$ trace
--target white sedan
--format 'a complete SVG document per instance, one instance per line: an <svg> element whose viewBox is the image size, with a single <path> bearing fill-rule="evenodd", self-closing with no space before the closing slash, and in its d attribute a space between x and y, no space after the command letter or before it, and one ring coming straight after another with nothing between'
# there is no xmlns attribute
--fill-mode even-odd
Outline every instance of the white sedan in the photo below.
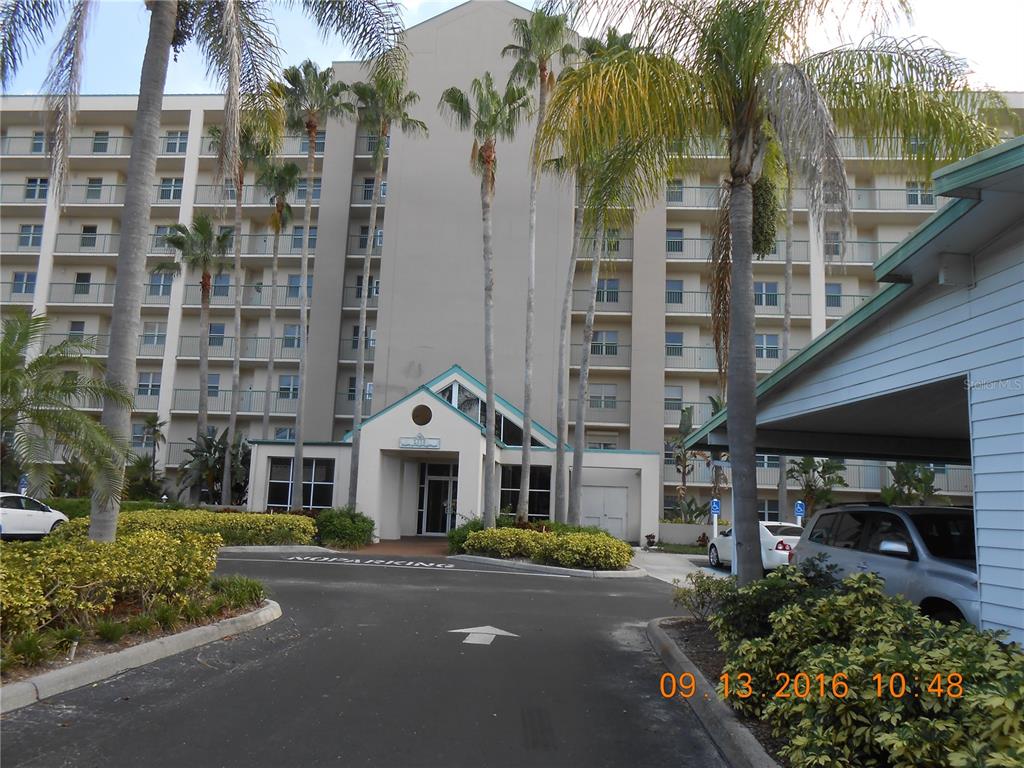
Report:
<svg viewBox="0 0 1024 768"><path fill-rule="evenodd" d="M788 563L790 553L799 540L803 531L801 527L792 524L773 522L760 522L760 547L763 566L766 570L772 570ZM732 562L734 547L733 528L723 530L709 543L708 556L710 566L715 567Z"/></svg>
<svg viewBox="0 0 1024 768"><path fill-rule="evenodd" d="M68 521L68 517L62 513L33 498L13 493L0 492L0 534L4 538L37 538L52 532L58 526Z"/></svg>

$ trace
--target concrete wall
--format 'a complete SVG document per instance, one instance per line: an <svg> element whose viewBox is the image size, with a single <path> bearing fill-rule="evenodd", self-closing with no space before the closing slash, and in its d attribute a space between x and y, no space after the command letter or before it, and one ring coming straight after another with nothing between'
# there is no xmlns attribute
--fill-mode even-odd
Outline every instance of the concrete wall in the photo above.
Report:
<svg viewBox="0 0 1024 768"><path fill-rule="evenodd" d="M663 521L659 523L658 536L658 541L672 544L693 545L702 533L706 534L710 540L712 534L713 526L709 524L705 525L678 523L668 523Z"/></svg>

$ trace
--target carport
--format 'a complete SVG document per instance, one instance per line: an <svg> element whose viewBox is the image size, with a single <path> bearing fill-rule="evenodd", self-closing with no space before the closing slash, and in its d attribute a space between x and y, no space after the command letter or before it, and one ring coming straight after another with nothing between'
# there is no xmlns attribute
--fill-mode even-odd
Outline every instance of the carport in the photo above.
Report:
<svg viewBox="0 0 1024 768"><path fill-rule="evenodd" d="M933 175L935 194L954 198L874 267L876 280L890 285L775 371L757 386L757 449L767 453L939 462L971 462L973 478L979 597L983 627L1008 631L1013 639L1024 642L1024 136L940 170ZM728 447L728 411L713 419L687 441L687 447Z"/></svg>

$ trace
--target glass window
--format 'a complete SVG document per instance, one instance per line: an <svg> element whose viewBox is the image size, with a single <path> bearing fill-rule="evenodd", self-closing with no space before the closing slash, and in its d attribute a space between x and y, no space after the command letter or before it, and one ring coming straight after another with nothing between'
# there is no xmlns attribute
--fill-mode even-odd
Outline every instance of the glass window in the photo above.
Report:
<svg viewBox="0 0 1024 768"><path fill-rule="evenodd" d="M161 383L161 372L157 371L153 372L142 371L138 373L137 395L159 395Z"/></svg>
<svg viewBox="0 0 1024 768"><path fill-rule="evenodd" d="M831 545L838 548L853 549L862 549L861 539L868 523L874 514L862 511L848 511L840 514L831 536Z"/></svg>
<svg viewBox="0 0 1024 768"><path fill-rule="evenodd" d="M906 200L908 206L930 206L934 205L934 196L928 183L920 180L906 182Z"/></svg>
<svg viewBox="0 0 1024 768"><path fill-rule="evenodd" d="M666 293L665 300L667 304L683 304L684 280L672 280L666 280Z"/></svg>
<svg viewBox="0 0 1024 768"><path fill-rule="evenodd" d="M664 388L664 408L667 410L681 410L683 401L683 387L675 385L666 385Z"/></svg>
<svg viewBox="0 0 1024 768"><path fill-rule="evenodd" d="M596 434L588 432L587 437L586 450L613 450L618 448L618 440L616 435L612 434Z"/></svg>
<svg viewBox="0 0 1024 768"><path fill-rule="evenodd" d="M12 276L12 294L33 295L36 283L36 272L14 272Z"/></svg>
<svg viewBox="0 0 1024 768"><path fill-rule="evenodd" d="M153 244L154 250L166 249L170 247L166 241L166 236L172 232L172 225L156 225L154 231Z"/></svg>
<svg viewBox="0 0 1024 768"><path fill-rule="evenodd" d="M779 305L778 282L768 282L754 281L754 300L755 306L770 306L774 307Z"/></svg>
<svg viewBox="0 0 1024 768"><path fill-rule="evenodd" d="M226 244L227 249L233 249L234 245L234 227L229 225L220 225L218 232L219 237L227 235Z"/></svg>
<svg viewBox="0 0 1024 768"><path fill-rule="evenodd" d="M620 251L620 230L617 228L609 228L605 230L605 245L607 253L613 256Z"/></svg>
<svg viewBox="0 0 1024 768"><path fill-rule="evenodd" d="M760 454L755 454L755 463L756 467L765 468L778 468L780 465L780 458L778 455Z"/></svg>
<svg viewBox="0 0 1024 768"><path fill-rule="evenodd" d="M219 396L220 392L219 386L220 380L220 373L208 373L207 390L208 397L214 398Z"/></svg>
<svg viewBox="0 0 1024 768"><path fill-rule="evenodd" d="M684 338L683 332L671 331L666 331L665 336L666 356L682 356L683 352Z"/></svg>
<svg viewBox="0 0 1024 768"><path fill-rule="evenodd" d="M755 357L759 359L778 359L780 356L779 339L779 334L755 334Z"/></svg>
<svg viewBox="0 0 1024 768"><path fill-rule="evenodd" d="M666 248L668 253L681 253L683 249L684 234L682 229L666 229Z"/></svg>
<svg viewBox="0 0 1024 768"><path fill-rule="evenodd" d="M842 285L839 283L825 283L825 289L826 307L831 308L840 308L842 304Z"/></svg>
<svg viewBox="0 0 1024 768"><path fill-rule="evenodd" d="M601 356L614 356L618 355L619 331L598 330L594 330L591 345L591 354Z"/></svg>
<svg viewBox="0 0 1024 768"><path fill-rule="evenodd" d="M380 280L371 274L369 278L369 289L368 296L373 297L379 297L379 290ZM363 277L361 273L356 276L356 298L362 298L362 289Z"/></svg>
<svg viewBox="0 0 1024 768"><path fill-rule="evenodd" d="M97 201L101 200L103 191L103 181L102 177L89 177L87 180L85 195L85 199L88 201Z"/></svg>
<svg viewBox="0 0 1024 768"><path fill-rule="evenodd" d="M177 177L162 177L159 187L159 200L164 201L180 201L182 198L183 184L183 178Z"/></svg>
<svg viewBox="0 0 1024 768"><path fill-rule="evenodd" d="M298 201L303 201L306 199L307 185L307 179L304 177L298 180L296 186L295 199ZM312 195L312 200L319 200L321 195L321 183L322 181L320 177L313 178ZM372 191L372 178L371 180L371 193Z"/></svg>
<svg viewBox="0 0 1024 768"><path fill-rule="evenodd" d="M955 510L945 511L924 510L908 512L922 539L927 550L934 556L939 558L975 562L976 558L975 535L973 514L969 511Z"/></svg>
<svg viewBox="0 0 1024 768"><path fill-rule="evenodd" d="M48 178L44 177L32 177L26 179L24 199L29 200L42 200L46 198L48 189Z"/></svg>
<svg viewBox="0 0 1024 768"><path fill-rule="evenodd" d="M617 303L619 300L619 290L620 282L618 278L610 279L600 278L598 282L596 294L596 303Z"/></svg>
<svg viewBox="0 0 1024 768"><path fill-rule="evenodd" d="M323 153L325 150L326 130L321 130L316 133L314 148L315 153ZM307 133L300 138L300 153L304 154L308 153L309 147L309 138Z"/></svg>
<svg viewBox="0 0 1024 768"><path fill-rule="evenodd" d="M912 555L914 551L913 541L906 527L900 518L895 515L884 513L876 513L868 526L865 547L866 551L879 554L893 554L881 552L881 542L886 541L896 541L904 543Z"/></svg>
<svg viewBox="0 0 1024 768"><path fill-rule="evenodd" d="M165 344L166 340L166 322L146 321L143 326L142 344L150 346L161 346Z"/></svg>
<svg viewBox="0 0 1024 768"><path fill-rule="evenodd" d="M173 279L173 273L155 271L150 274L150 279L148 287L148 295L153 296L170 296Z"/></svg>
<svg viewBox="0 0 1024 768"><path fill-rule="evenodd" d="M45 133L42 131L35 131L32 136L31 149L31 153L36 154L42 154L45 150Z"/></svg>
<svg viewBox="0 0 1024 768"><path fill-rule="evenodd" d="M590 384L589 402L590 408L603 409L615 409L617 406L617 384Z"/></svg>
<svg viewBox="0 0 1024 768"><path fill-rule="evenodd" d="M132 434L131 435L131 444L133 448L152 447L152 438L145 424L146 423L134 422L131 425Z"/></svg>
<svg viewBox="0 0 1024 768"><path fill-rule="evenodd" d="M333 495L334 459L303 459L303 508L327 508L333 506ZM267 505L272 508L288 508L291 502L291 480L292 458L271 458L268 484Z"/></svg>
<svg viewBox="0 0 1024 768"><path fill-rule="evenodd" d="M295 427L276 427L274 433L274 440L282 441L295 440Z"/></svg>
<svg viewBox="0 0 1024 768"><path fill-rule="evenodd" d="M188 131L177 130L173 131L168 131L165 137L164 152L167 154L184 154L187 150Z"/></svg>
<svg viewBox="0 0 1024 768"><path fill-rule="evenodd" d="M761 520L765 522L779 522L779 503L777 499L759 499L757 503L758 514ZM799 529L795 535L800 535L803 531ZM792 534L786 534L778 533L775 535L794 535Z"/></svg>
<svg viewBox="0 0 1024 768"><path fill-rule="evenodd" d="M666 196L666 201L670 203L683 203L684 189L683 181L680 179L669 180L667 185Z"/></svg>
<svg viewBox="0 0 1024 768"><path fill-rule="evenodd" d="M109 131L96 131L93 133L92 146L92 154L106 154L109 150Z"/></svg>
<svg viewBox="0 0 1024 768"><path fill-rule="evenodd" d="M824 235L824 254L826 257L837 258L841 255L841 233L838 231L826 231Z"/></svg>
<svg viewBox="0 0 1024 768"><path fill-rule="evenodd" d="M305 226L297 225L292 227L291 244L292 248L301 250L303 245L302 241ZM317 226L310 226L310 233L308 239L308 244L309 248L315 248L317 240Z"/></svg>
<svg viewBox="0 0 1024 768"><path fill-rule="evenodd" d="M298 399L299 395L299 376L295 374L283 374L278 377L278 398L284 400L291 400Z"/></svg>
<svg viewBox="0 0 1024 768"><path fill-rule="evenodd" d="M300 324L284 324L282 340L282 347L286 349L297 349L301 348Z"/></svg>
<svg viewBox="0 0 1024 768"><path fill-rule="evenodd" d="M212 276L212 288L211 295L214 297L228 297L230 294L230 275L226 273L220 273Z"/></svg>
<svg viewBox="0 0 1024 768"><path fill-rule="evenodd" d="M817 516L814 522L814 526L809 536L808 540L813 543L822 544L831 544L831 533L838 519L839 514L822 514Z"/></svg>
<svg viewBox="0 0 1024 768"><path fill-rule="evenodd" d="M551 480L551 466L531 466L530 471L528 514L531 520L545 520L550 519ZM522 468L517 465L501 465L500 510L517 509L522 476Z"/></svg>
<svg viewBox="0 0 1024 768"><path fill-rule="evenodd" d="M80 248L95 248L97 244L97 225L83 225L81 230L80 241Z"/></svg>
<svg viewBox="0 0 1024 768"><path fill-rule="evenodd" d="M209 328L209 347L223 347L225 339L225 323L210 323Z"/></svg>
<svg viewBox="0 0 1024 768"><path fill-rule="evenodd" d="M287 277L287 283L286 296L289 298L299 298L300 294L301 274L289 274ZM311 297L313 288L313 274L307 274L307 297Z"/></svg>
<svg viewBox="0 0 1024 768"><path fill-rule="evenodd" d="M74 295L89 295L91 287L91 273L76 273L76 276L73 291Z"/></svg>
<svg viewBox="0 0 1024 768"><path fill-rule="evenodd" d="M82 340L85 335L85 321L76 320L69 322L69 329L68 336L69 340Z"/></svg>
<svg viewBox="0 0 1024 768"><path fill-rule="evenodd" d="M43 224L21 224L19 231L19 238L18 243L19 247L28 247L33 248L41 246L43 228Z"/></svg>

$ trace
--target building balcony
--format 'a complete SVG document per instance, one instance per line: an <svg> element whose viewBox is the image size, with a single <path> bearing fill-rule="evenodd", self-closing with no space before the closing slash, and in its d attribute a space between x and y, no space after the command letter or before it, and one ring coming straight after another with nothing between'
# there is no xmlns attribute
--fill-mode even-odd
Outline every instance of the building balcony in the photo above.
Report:
<svg viewBox="0 0 1024 768"><path fill-rule="evenodd" d="M239 355L241 360L264 362L269 361L270 349L274 348L275 360L280 361L297 360L302 356L298 337L282 337L245 337L240 340ZM236 341L235 337L227 336L209 336L207 342L209 360L225 360L234 358ZM202 336L180 336L179 340L178 357L199 359L202 343Z"/></svg>
<svg viewBox="0 0 1024 768"><path fill-rule="evenodd" d="M263 233L261 234L244 234L239 236L242 256L273 256L274 238L273 233ZM278 256L301 256L303 243L301 235L294 236L289 232L283 232L278 240ZM316 248L316 238L312 238L308 245L308 256L313 258ZM234 252L235 241L232 237L227 248L229 256Z"/></svg>
<svg viewBox="0 0 1024 768"><path fill-rule="evenodd" d="M119 206L124 204L127 185L118 184L69 184L64 187L63 196L60 202L65 205L114 205Z"/></svg>
<svg viewBox="0 0 1024 768"><path fill-rule="evenodd" d="M53 304L76 304L113 305L115 283L91 283L51 283L49 287L49 302Z"/></svg>
<svg viewBox="0 0 1024 768"><path fill-rule="evenodd" d="M948 202L949 198L939 198L930 192L905 188L852 188L848 189L850 209L857 211L912 211L931 212ZM666 207L670 209L717 209L719 204L720 188L716 186L690 186L671 184L666 189ZM807 189L794 189L793 206L794 210L806 211L808 207Z"/></svg>
<svg viewBox="0 0 1024 768"><path fill-rule="evenodd" d="M233 207L236 201L237 193L236 189L229 184L221 185L197 184L195 190L195 205ZM243 185L242 190L241 201L243 206L260 206L273 207L275 196L272 191L257 185ZM293 206L305 206L305 191L300 189L295 191L287 197L287 202ZM318 207L320 199L320 191L314 187L312 204Z"/></svg>
<svg viewBox="0 0 1024 768"><path fill-rule="evenodd" d="M269 285L258 284L241 285L243 307L271 307L272 297L276 297L277 308L292 308L301 306L301 292L298 286L278 285L275 292ZM219 308L233 307L235 302L236 285L214 285L211 290L210 306ZM202 294L200 284L190 284L185 286L183 306L192 307L200 307Z"/></svg>
<svg viewBox="0 0 1024 768"><path fill-rule="evenodd" d="M34 298L35 283L17 282L5 282L0 284L0 301L6 304L32 305Z"/></svg>
<svg viewBox="0 0 1024 768"><path fill-rule="evenodd" d="M304 135L289 135L284 137L277 154L284 156L299 157L305 158L308 153L308 137ZM216 156L218 152L216 140L209 136L203 136L200 154L204 157ZM325 150L325 139L314 143L314 153L316 157L322 157Z"/></svg>
<svg viewBox="0 0 1024 768"><path fill-rule="evenodd" d="M673 345L666 345L665 368L672 371L717 372L717 365L714 347L696 347ZM755 359L755 369L757 373L767 373L776 369L782 362L780 348L770 347L770 348L758 350ZM801 350L791 349L790 356L794 355Z"/></svg>
<svg viewBox="0 0 1024 768"><path fill-rule="evenodd" d="M363 206L369 207L372 204L374 195L374 187L372 183L359 182L353 184L350 201L350 205ZM385 205L387 197L387 180L385 179L381 182L379 199L377 201L379 206Z"/></svg>
<svg viewBox="0 0 1024 768"><path fill-rule="evenodd" d="M666 426L678 428L680 421L682 408L692 408L692 427L697 428L708 421L713 416L710 402L692 402L666 399L664 409L664 422Z"/></svg>
<svg viewBox="0 0 1024 768"><path fill-rule="evenodd" d="M24 183L6 183L0 185L0 203L7 205L23 205L45 207L47 201L48 187L32 187Z"/></svg>
<svg viewBox="0 0 1024 768"><path fill-rule="evenodd" d="M630 346L616 343L600 342L594 342L590 346L589 364L591 368L628 368L630 364ZM570 354L570 366L581 366L584 346L580 344L571 345Z"/></svg>
<svg viewBox="0 0 1024 768"><path fill-rule="evenodd" d="M381 138L377 135L362 134L356 137L355 152L356 156L366 156L375 154ZM390 151L390 134L386 140L385 153L387 156Z"/></svg>
<svg viewBox="0 0 1024 768"><path fill-rule="evenodd" d="M383 244L383 234L381 233L375 238L371 248L370 239L368 235L349 235L348 240L348 255L359 256L366 255L368 247L371 251L370 256L378 257L381 255Z"/></svg>
<svg viewBox="0 0 1024 768"><path fill-rule="evenodd" d="M355 408L355 393L345 392L336 392L335 405L335 416L353 416ZM372 396L364 398L362 409L362 415L364 419L372 413Z"/></svg>
<svg viewBox="0 0 1024 768"><path fill-rule="evenodd" d="M350 338L342 338L339 343L339 360L345 362L357 362L358 346L358 340ZM376 349L375 342L366 342L365 347L364 361L369 363L374 362Z"/></svg>
<svg viewBox="0 0 1024 768"><path fill-rule="evenodd" d="M179 467L188 462L191 458L185 451L194 445L190 442L167 442L165 467Z"/></svg>
<svg viewBox="0 0 1024 768"><path fill-rule="evenodd" d="M667 314L691 314L705 316L710 314L710 298L708 292L666 291L665 298ZM755 294L755 314L759 316L782 316L784 311L784 296L780 294ZM791 294L791 314L798 316L806 316L810 314L810 294Z"/></svg>
<svg viewBox="0 0 1024 768"><path fill-rule="evenodd" d="M607 237L605 249L601 258L606 261L633 261L633 241L631 237ZM581 238L578 260L583 261L589 261L599 254L600 238Z"/></svg>
<svg viewBox="0 0 1024 768"><path fill-rule="evenodd" d="M43 336L43 348L48 349L65 341L75 341L88 343L93 351L87 354L91 356L104 357L109 353L110 334L79 334L71 333L59 334L51 333ZM145 334L138 339L137 356L142 357L162 358L165 350L165 337Z"/></svg>
<svg viewBox="0 0 1024 768"><path fill-rule="evenodd" d="M30 233L12 232L0 233L0 251L6 254L18 253L39 254L41 249L42 236Z"/></svg>
<svg viewBox="0 0 1024 768"><path fill-rule="evenodd" d="M343 290L343 300L342 307L348 309L359 309L363 299L364 291L360 286L345 286ZM379 302L379 288L371 287L369 293L366 297L367 307L371 309L377 309Z"/></svg>
<svg viewBox="0 0 1024 768"><path fill-rule="evenodd" d="M595 308L598 313L628 313L632 310L631 291L607 289L597 289L595 300ZM572 305L573 312L586 312L589 306L591 291L587 289L573 290Z"/></svg>
<svg viewBox="0 0 1024 768"><path fill-rule="evenodd" d="M592 396L584 407L584 419L586 424L609 425L625 425L629 424L630 405L629 401L615 398ZM577 400L570 400L568 416L569 423L576 424Z"/></svg>
<svg viewBox="0 0 1024 768"><path fill-rule="evenodd" d="M269 392L270 404L270 414L275 415L295 415L298 400L297 393L289 390L275 391ZM262 415L264 403L268 393L262 390L247 389L239 391L239 400L238 413L245 415ZM172 410L182 412L198 412L200 389L183 389L175 388L173 392ZM229 413L231 406L231 389L210 389L208 391L207 405L209 413Z"/></svg>
<svg viewBox="0 0 1024 768"><path fill-rule="evenodd" d="M830 318L837 318L842 317L857 309L872 297L870 294L861 295L833 294L827 294L825 298L825 306L826 316Z"/></svg>

